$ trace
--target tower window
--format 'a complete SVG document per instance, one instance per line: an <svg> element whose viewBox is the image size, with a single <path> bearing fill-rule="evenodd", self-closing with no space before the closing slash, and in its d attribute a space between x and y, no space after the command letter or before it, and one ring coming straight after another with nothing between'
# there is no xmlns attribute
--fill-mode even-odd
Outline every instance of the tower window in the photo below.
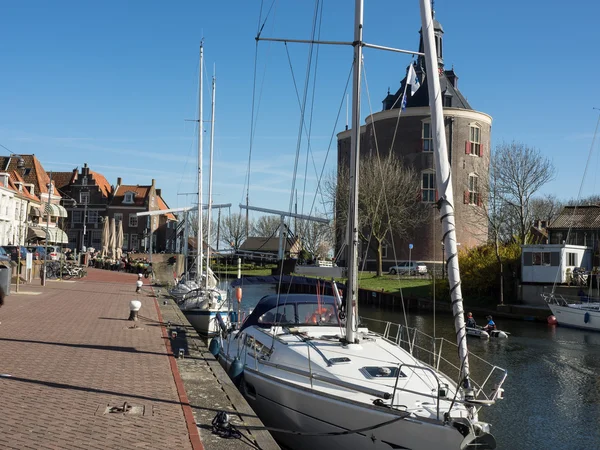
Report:
<svg viewBox="0 0 600 450"><path fill-rule="evenodd" d="M432 137L431 124L429 123L424 122L422 126L422 151L427 152L433 152L433 142Z"/></svg>
<svg viewBox="0 0 600 450"><path fill-rule="evenodd" d="M428 203L434 203L436 200L437 194L435 186L435 173L431 171L427 171L422 173L421 193L421 201Z"/></svg>
<svg viewBox="0 0 600 450"><path fill-rule="evenodd" d="M481 133L481 129L476 125L471 125L469 133L469 139L466 143L466 154L469 154L477 156L482 156Z"/></svg>
<svg viewBox="0 0 600 450"><path fill-rule="evenodd" d="M474 174L469 175L468 198L468 203L474 205L481 206L481 195L479 190L478 181L478 176Z"/></svg>

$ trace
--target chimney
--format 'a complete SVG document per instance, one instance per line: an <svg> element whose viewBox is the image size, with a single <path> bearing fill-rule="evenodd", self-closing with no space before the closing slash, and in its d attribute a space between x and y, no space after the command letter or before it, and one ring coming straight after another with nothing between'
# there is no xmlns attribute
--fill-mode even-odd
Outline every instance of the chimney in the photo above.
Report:
<svg viewBox="0 0 600 450"><path fill-rule="evenodd" d="M161 196L161 189L156 189L156 194L157 196Z"/></svg>
<svg viewBox="0 0 600 450"><path fill-rule="evenodd" d="M119 177L117 179L117 187L121 185L122 183L122 179L123 178Z"/></svg>
<svg viewBox="0 0 600 450"><path fill-rule="evenodd" d="M151 184L153 188L155 185L155 179L152 179L152 180Z"/></svg>

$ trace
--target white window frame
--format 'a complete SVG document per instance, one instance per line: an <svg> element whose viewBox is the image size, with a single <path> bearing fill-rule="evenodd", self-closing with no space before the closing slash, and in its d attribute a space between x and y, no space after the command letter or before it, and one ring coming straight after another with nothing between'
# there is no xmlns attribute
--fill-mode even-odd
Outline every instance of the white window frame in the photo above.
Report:
<svg viewBox="0 0 600 450"><path fill-rule="evenodd" d="M431 123L425 120L422 124L422 137L421 135L422 143L422 152L433 152L433 145L432 130ZM428 131L428 137L427 134L427 129Z"/></svg>
<svg viewBox="0 0 600 450"><path fill-rule="evenodd" d="M129 250L129 235L128 233L124 233L123 236L123 248L127 250L128 248Z"/></svg>
<svg viewBox="0 0 600 450"><path fill-rule="evenodd" d="M476 173L469 173L468 183L469 199L469 204L474 205L479 205L480 203L479 177Z"/></svg>
<svg viewBox="0 0 600 450"><path fill-rule="evenodd" d="M85 177L82 177L82 183L81 183L83 186L87 186L88 185L88 181L87 176L83 176Z"/></svg>
<svg viewBox="0 0 600 450"><path fill-rule="evenodd" d="M139 236L136 234L132 233L131 235L130 244L130 248L135 251L137 251L139 247Z"/></svg>
<svg viewBox="0 0 600 450"><path fill-rule="evenodd" d="M121 213L116 213L115 212L114 217L115 222L118 222L123 220L123 214Z"/></svg>
<svg viewBox="0 0 600 450"><path fill-rule="evenodd" d="M134 203L135 193L131 192L132 191L128 191L124 194L124 198L123 203L129 204L133 204Z"/></svg>
<svg viewBox="0 0 600 450"><path fill-rule="evenodd" d="M133 214L129 214L129 222L128 220L129 227L136 228L134 227L138 227L138 218L136 214L134 212Z"/></svg>
<svg viewBox="0 0 600 450"><path fill-rule="evenodd" d="M89 246L96 248L96 249L100 247L101 243L101 236L102 230L92 230L91 237L91 245Z"/></svg>
<svg viewBox="0 0 600 450"><path fill-rule="evenodd" d="M478 124L474 123L470 124L469 133L470 151L470 155L481 156L481 128Z"/></svg>
<svg viewBox="0 0 600 450"><path fill-rule="evenodd" d="M89 204L90 197L90 193L87 191L81 191L80 194L80 203L83 204Z"/></svg>
<svg viewBox="0 0 600 450"><path fill-rule="evenodd" d="M435 203L436 191L436 183L435 172L431 170L426 170L421 173L421 202L428 203ZM428 179L426 184L424 179L427 175ZM427 184L427 186L424 185Z"/></svg>

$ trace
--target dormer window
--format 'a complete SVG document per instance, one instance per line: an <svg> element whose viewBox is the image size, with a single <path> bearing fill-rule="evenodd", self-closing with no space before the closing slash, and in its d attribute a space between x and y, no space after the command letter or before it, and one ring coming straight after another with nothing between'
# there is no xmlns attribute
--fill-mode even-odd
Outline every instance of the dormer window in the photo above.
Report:
<svg viewBox="0 0 600 450"><path fill-rule="evenodd" d="M134 203L134 193L132 192L126 192L125 194L123 203L127 203L129 204Z"/></svg>

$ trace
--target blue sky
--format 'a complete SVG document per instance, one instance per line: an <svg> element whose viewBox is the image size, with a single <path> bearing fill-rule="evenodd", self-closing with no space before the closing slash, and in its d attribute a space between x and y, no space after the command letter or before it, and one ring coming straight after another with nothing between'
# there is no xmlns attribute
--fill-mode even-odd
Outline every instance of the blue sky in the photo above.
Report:
<svg viewBox="0 0 600 450"><path fill-rule="evenodd" d="M243 199L249 147L256 31L261 3L257 1L106 1L101 2L57 1L4 2L0 19L0 143L16 153L36 153L47 170L68 171L87 163L114 183L119 175L129 184L149 184L154 177L170 207L185 206L193 200L177 194L195 192L195 123L185 121L197 117L198 53L200 38L205 37L205 119L209 119L210 77L216 64L217 90L214 178L214 203L234 203L233 213ZM541 0L493 2L470 1L436 1L436 17L445 29L445 65L456 69L460 89L475 109L493 116L492 144L514 139L538 148L551 158L559 171L556 179L543 190L563 198L576 196L598 114L592 107L600 107L598 40L594 32L600 9L598 2L580 2L577 8L567 8L563 2ZM256 105L260 104L252 153L250 203L265 208L288 209L300 113L284 44L259 44ZM345 127L345 105L337 127L335 123L351 61L351 47L320 47L312 129L312 155L305 182L306 140L302 140L297 186L300 210L309 214L319 173L330 147L325 173L334 170L336 142L330 138ZM368 42L417 50L420 24L418 1L366 1L364 37ZM364 90L362 118L380 109L388 87L395 92L411 57L367 50L365 60L368 88ZM310 36L314 2L276 1L262 35L303 39ZM332 0L325 2L321 40L352 40L353 1ZM302 96L308 47L291 43L288 47L295 80ZM597 192L594 175L586 189Z"/></svg>

